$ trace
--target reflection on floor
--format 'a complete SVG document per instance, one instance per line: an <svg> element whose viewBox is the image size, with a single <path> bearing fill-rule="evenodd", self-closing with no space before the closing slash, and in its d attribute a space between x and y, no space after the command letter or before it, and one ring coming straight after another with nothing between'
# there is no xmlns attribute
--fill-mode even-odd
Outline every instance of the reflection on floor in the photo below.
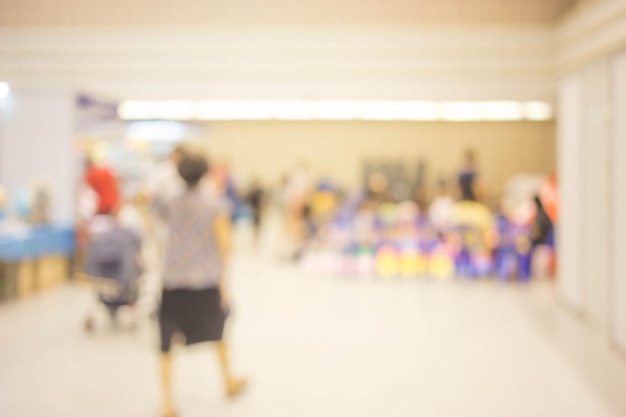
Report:
<svg viewBox="0 0 626 417"><path fill-rule="evenodd" d="M442 282L423 280L389 281L306 276L298 268L244 256L235 262L233 272L236 314L230 331L236 368L249 376L252 384L246 395L232 403L223 398L215 358L207 345L177 351L176 394L181 416L281 417L366 416L593 417L626 415L626 401L622 395L626 382L626 361L611 353L601 335L557 307L550 288L544 284L528 288L484 283ZM80 328L86 312L96 304L88 288L70 286L23 302L0 306L0 416L97 417L157 417L159 406L155 324L146 318L136 331L113 331L106 326L95 334L87 337Z"/></svg>

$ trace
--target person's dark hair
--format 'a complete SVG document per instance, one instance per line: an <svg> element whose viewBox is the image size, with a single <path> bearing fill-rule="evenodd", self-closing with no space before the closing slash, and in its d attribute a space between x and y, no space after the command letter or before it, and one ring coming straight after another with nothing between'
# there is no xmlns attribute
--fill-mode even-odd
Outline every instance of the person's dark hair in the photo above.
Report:
<svg viewBox="0 0 626 417"><path fill-rule="evenodd" d="M206 174L209 169L208 161L203 157L199 155L193 155L183 154L178 165L178 171L181 177L185 182L188 188L194 188Z"/></svg>
<svg viewBox="0 0 626 417"><path fill-rule="evenodd" d="M543 204L539 195L534 195L533 200L535 205L537 209L543 211L544 209Z"/></svg>

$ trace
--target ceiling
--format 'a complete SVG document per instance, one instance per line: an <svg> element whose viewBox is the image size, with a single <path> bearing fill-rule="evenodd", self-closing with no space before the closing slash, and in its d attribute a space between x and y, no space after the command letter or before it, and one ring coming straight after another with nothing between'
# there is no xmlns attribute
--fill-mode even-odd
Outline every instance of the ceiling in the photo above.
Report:
<svg viewBox="0 0 626 417"><path fill-rule="evenodd" d="M197 30L168 29L116 30L0 30L0 78L16 88L47 89L51 87L74 91L98 92L114 98L203 100L214 99L318 100L330 99L423 100L550 100L555 87L553 65L555 51L553 29L537 27L493 27L437 28L416 27L412 30L396 30L376 28L248 28L244 30L225 29Z"/></svg>
<svg viewBox="0 0 626 417"><path fill-rule="evenodd" d="M296 26L307 25L388 25L392 26L435 25L545 24L552 22L574 5L578 0L265 0L261 1L249 0L1 0L0 5L0 27L73 27L77 26L102 27L161 27L165 26L282 25Z"/></svg>

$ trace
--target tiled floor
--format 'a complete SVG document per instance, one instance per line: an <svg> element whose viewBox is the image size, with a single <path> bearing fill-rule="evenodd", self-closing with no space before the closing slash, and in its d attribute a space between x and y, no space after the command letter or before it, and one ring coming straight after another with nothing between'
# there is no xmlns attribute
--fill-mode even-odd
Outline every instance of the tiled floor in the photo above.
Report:
<svg viewBox="0 0 626 417"><path fill-rule="evenodd" d="M234 262L233 274L236 311L230 330L235 367L249 376L252 383L246 395L232 403L222 398L216 359L207 345L176 352L176 395L181 416L280 417L378 416L575 417L626 416L626 360L611 353L601 332L582 324L558 306L548 285L525 287L451 281L342 279L308 276L299 269L245 256ZM160 411L155 326L146 318L137 331L113 331L106 326L90 337L80 330L84 313L96 304L88 288L71 286L0 308L0 417L34 416L63 417L156 417Z"/></svg>

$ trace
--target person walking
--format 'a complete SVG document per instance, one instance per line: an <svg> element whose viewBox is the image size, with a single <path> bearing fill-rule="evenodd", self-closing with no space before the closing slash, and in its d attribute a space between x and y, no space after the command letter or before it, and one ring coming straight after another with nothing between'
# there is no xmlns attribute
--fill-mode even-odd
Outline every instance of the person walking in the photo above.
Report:
<svg viewBox="0 0 626 417"><path fill-rule="evenodd" d="M464 162L458 177L458 181L460 193L460 201L477 201L479 202L483 200L483 191L478 177L479 177L476 165L476 158L473 150L467 150L464 155Z"/></svg>
<svg viewBox="0 0 626 417"><path fill-rule="evenodd" d="M117 178L112 169L106 166L96 164L92 158L88 157L85 163L85 167L84 182L94 191L98 198L97 207L97 214L110 214L116 209L120 202L120 196Z"/></svg>
<svg viewBox="0 0 626 417"><path fill-rule="evenodd" d="M234 396L242 392L246 385L246 379L234 377L231 372L227 345L223 338L224 325L230 310L230 302L225 280L231 242L230 212L228 203L217 197L206 194L200 185L208 170L208 164L203 157L195 155L183 155L178 165L178 172L187 186L183 194L169 202L161 202L157 197L154 209L168 222L169 234L166 248L161 305L159 313L159 323L161 339L161 364L163 395L163 417L171 417L176 415L172 393L172 362L171 347L173 336L177 334L184 336L187 345L205 342L214 342L220 362L222 375L227 396Z"/></svg>

